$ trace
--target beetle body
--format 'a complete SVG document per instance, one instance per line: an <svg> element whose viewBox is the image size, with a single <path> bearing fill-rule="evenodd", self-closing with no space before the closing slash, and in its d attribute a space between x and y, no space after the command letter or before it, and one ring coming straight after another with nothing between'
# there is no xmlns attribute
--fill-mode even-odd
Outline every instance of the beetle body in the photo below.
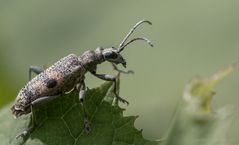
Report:
<svg viewBox="0 0 239 145"><path fill-rule="evenodd" d="M13 114L17 117L21 116L22 114L26 114L30 112L30 104L35 100L42 97L47 96L53 96L67 92L73 89L76 85L81 83L84 79L84 76L87 71L95 71L96 65L102 62L103 58L99 47L96 51L86 51L83 55L79 57L74 54L71 54L61 59L41 73L28 82L20 91L12 108Z"/></svg>
<svg viewBox="0 0 239 145"><path fill-rule="evenodd" d="M107 61L113 64L114 67L117 71L126 73L124 71L120 70L114 65L118 64L122 64L126 68L126 62L124 58L120 54L124 49L127 45L137 40L142 40L147 42L151 46L153 46L150 41L146 38L142 37L134 38L126 43L127 39L140 24L145 23L151 24L151 21L139 21L129 32L125 37L121 43L118 48L113 47L107 48L98 48L94 51L87 51L80 56L74 55L76 54L71 54L61 59L45 70L38 68L30 68L29 72L29 76L30 81L21 89L17 96L14 104L11 109L14 116L18 117L24 114L32 113L32 124L16 137L24 136L29 133L33 131L36 125L34 117L34 112L32 112L32 109L37 106L44 103L52 100L60 95L70 91L75 88L79 91L79 98L81 102L83 109L84 110L83 102L86 90L85 82L84 81L86 72L89 72L96 77L103 80L108 81L114 81L114 92L116 99L124 103L129 103L117 94L116 80L116 76L108 74L97 74L97 65L103 62ZM86 132L90 132L90 128L86 112L84 111L84 126ZM31 77L31 73L32 71L38 74L32 80Z"/></svg>

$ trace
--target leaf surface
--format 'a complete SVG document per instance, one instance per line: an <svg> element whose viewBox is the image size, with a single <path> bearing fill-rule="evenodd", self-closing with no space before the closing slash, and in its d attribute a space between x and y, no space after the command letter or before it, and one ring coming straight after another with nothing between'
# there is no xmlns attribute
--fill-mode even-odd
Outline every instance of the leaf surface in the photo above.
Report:
<svg viewBox="0 0 239 145"><path fill-rule="evenodd" d="M0 136L1 144L8 145L8 144L45 145L106 145L154 145L158 143L147 140L142 137L142 131L138 130L134 127L134 123L137 116L133 116L123 117L123 109L118 106L117 103L114 103L113 84L110 82L106 82L100 86L100 87L88 90L85 97L85 108L90 121L90 125L92 130L90 134L86 134L83 127L83 108L79 101L77 91L73 91L66 95L60 97L53 101L41 106L34 110L38 127L37 126L36 130L24 139L15 139L16 135L30 124L31 117L30 114L20 118L14 119L10 112L10 106L5 107L4 109L0 111L0 120L1 124L0 129Z"/></svg>
<svg viewBox="0 0 239 145"><path fill-rule="evenodd" d="M187 84L183 95L184 103L180 105L175 116L168 135L163 145L228 145L228 141L226 139L226 135L229 128L234 117L235 112L235 108L231 107L226 107L214 112L212 108L212 97L215 95L214 90L215 85L226 76L234 70L234 66L232 64L226 68L216 73L212 76L208 78L195 78Z"/></svg>

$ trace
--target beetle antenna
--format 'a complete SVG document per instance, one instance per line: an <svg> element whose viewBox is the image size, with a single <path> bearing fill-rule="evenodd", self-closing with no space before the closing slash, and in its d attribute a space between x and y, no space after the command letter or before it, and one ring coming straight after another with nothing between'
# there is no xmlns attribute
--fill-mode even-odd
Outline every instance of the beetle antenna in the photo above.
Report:
<svg viewBox="0 0 239 145"><path fill-rule="evenodd" d="M140 37L138 38L134 38L132 39L128 42L122 47L118 50L118 54L119 53L128 45L133 42L138 40L142 40L149 44L152 48L153 46L153 45L150 40L144 37Z"/></svg>
<svg viewBox="0 0 239 145"><path fill-rule="evenodd" d="M132 34L136 29L137 27L143 23L147 23L151 25L153 24L149 21L147 20L142 20L140 21L133 26L133 27L124 38L122 42L120 43L118 51L121 52L124 48L126 46L125 43L127 40ZM141 39L143 38L139 39L137 40L142 40L145 38ZM133 40L132 38L131 42Z"/></svg>

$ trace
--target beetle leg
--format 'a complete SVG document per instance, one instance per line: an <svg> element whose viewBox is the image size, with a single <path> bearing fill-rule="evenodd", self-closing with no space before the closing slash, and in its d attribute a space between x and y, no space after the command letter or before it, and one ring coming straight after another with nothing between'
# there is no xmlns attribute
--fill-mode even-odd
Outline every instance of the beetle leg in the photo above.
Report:
<svg viewBox="0 0 239 145"><path fill-rule="evenodd" d="M30 126L22 131L22 132L17 135L16 138L23 137L27 136L26 135L31 133L32 132L33 132L37 125L36 124L35 117L33 109L34 108L40 105L50 101L58 97L59 96L61 95L59 94L60 95L51 96L47 96L41 97L37 99L32 102L31 103L29 106L32 113L31 115L32 117L32 121L31 126Z"/></svg>
<svg viewBox="0 0 239 145"><path fill-rule="evenodd" d="M60 96L62 94L58 94L58 95L51 96L47 96L41 97L31 102L31 106L35 107L34 108L38 106L46 103Z"/></svg>
<svg viewBox="0 0 239 145"><path fill-rule="evenodd" d="M37 73L35 74L39 74L44 71L44 69L40 67L36 66L30 66L29 71L29 82L31 80L32 76L32 72Z"/></svg>
<svg viewBox="0 0 239 145"><path fill-rule="evenodd" d="M86 133L89 134L91 130L90 126L90 122L88 120L88 116L85 109L84 104L84 99L86 92L87 88L86 90L85 82L83 81L79 84L81 84L79 90L80 88L79 95L79 99L83 109L84 121L84 128Z"/></svg>
<svg viewBox="0 0 239 145"><path fill-rule="evenodd" d="M117 86L116 77L115 76L108 74L100 74L92 73L93 75L100 79L107 81L113 81L114 83L114 90L113 90L115 95L118 100L122 102L127 104L128 106L129 102L122 98L117 94L117 88L116 84Z"/></svg>
<svg viewBox="0 0 239 145"><path fill-rule="evenodd" d="M130 74L134 74L134 71L133 70L129 70L125 71L120 69L113 63L111 63L113 67L113 69L119 72L119 73Z"/></svg>
<svg viewBox="0 0 239 145"><path fill-rule="evenodd" d="M31 114L32 120L32 121L31 125L27 128L26 128L20 133L16 136L16 140L17 139L20 137L22 137L22 138L26 136L28 134L29 134L34 131L34 130L36 126L34 115L32 107L33 109L33 106L31 105L31 109L32 115Z"/></svg>
<svg viewBox="0 0 239 145"><path fill-rule="evenodd" d="M80 102L83 104L86 91L86 88L85 83L83 80L80 84L79 98Z"/></svg>

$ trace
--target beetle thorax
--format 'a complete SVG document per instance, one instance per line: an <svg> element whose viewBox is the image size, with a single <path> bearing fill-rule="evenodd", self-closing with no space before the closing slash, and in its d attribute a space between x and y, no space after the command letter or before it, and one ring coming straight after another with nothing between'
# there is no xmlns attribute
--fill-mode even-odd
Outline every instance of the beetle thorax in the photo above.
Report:
<svg viewBox="0 0 239 145"><path fill-rule="evenodd" d="M94 51L88 51L84 52L82 56L79 57L79 59L84 68L91 72L96 70L96 66L101 63L105 61L103 56L102 54L102 50L104 49L100 48L98 48Z"/></svg>

